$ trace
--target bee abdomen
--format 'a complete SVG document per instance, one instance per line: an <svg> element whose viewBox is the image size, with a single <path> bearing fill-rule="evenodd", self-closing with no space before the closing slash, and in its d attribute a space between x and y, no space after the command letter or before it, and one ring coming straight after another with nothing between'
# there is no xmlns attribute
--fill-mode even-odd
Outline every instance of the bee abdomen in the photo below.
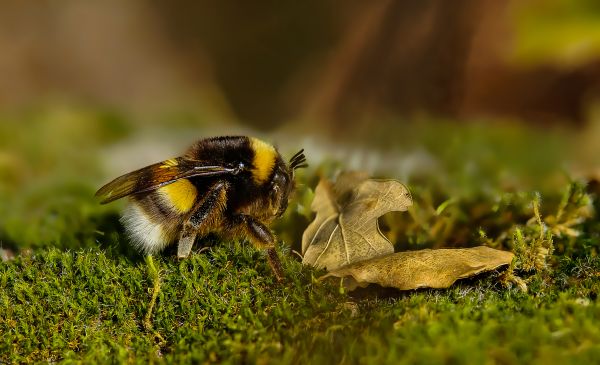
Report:
<svg viewBox="0 0 600 365"><path fill-rule="evenodd" d="M195 202L198 195L196 187L187 179L181 179L160 188L156 191L161 195L164 204L173 211L178 214L185 214L191 210Z"/></svg>
<svg viewBox="0 0 600 365"><path fill-rule="evenodd" d="M131 199L129 204L124 211L122 216L121 221L133 246L145 254L152 254L162 250L167 246L174 242L177 234L172 224L168 224L168 217L156 216L161 214L156 212L152 215L145 206L152 203L151 197L146 197L147 201L143 200L140 201Z"/></svg>

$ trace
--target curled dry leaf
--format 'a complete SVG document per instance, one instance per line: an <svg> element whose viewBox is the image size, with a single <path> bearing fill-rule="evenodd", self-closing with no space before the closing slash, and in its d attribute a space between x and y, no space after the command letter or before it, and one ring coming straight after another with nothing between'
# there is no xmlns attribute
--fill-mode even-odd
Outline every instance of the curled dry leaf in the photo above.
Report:
<svg viewBox="0 0 600 365"><path fill-rule="evenodd" d="M316 219L306 228L302 239L303 263L320 268L326 268L330 271L346 265L379 256L393 254L393 246L379 230L377 220L380 216L391 211L405 211L413 203L408 189L398 181L386 180L381 181L366 179L366 176L356 173L345 173L340 176L334 186L330 181L322 180L318 185L315 191L315 196L311 207L316 213Z"/></svg>
<svg viewBox="0 0 600 365"><path fill-rule="evenodd" d="M387 287L392 287L402 290L407 290L421 288L446 288L453 284L456 280L473 276L483 272L493 270L501 266L510 264L514 256L511 252L497 250L483 246L461 249L439 249L433 250L427 249L416 251L407 251L354 263L330 272L321 278L334 276L348 279L344 283L349 290L353 290L358 286L363 287L372 283Z"/></svg>

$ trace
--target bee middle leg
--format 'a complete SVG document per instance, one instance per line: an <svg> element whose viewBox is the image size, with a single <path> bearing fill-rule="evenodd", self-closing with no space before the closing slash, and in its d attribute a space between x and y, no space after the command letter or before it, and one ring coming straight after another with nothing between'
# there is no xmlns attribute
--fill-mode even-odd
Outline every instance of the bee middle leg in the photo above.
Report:
<svg viewBox="0 0 600 365"><path fill-rule="evenodd" d="M283 282L284 277L281 263L276 251L275 246L276 241L274 236L268 228L262 223L248 215L242 214L237 214L231 218L232 225L247 236L247 237L255 247L266 250L268 262L278 282Z"/></svg>
<svg viewBox="0 0 600 365"><path fill-rule="evenodd" d="M226 194L228 186L226 182L219 182L212 186L208 191L205 197L196 204L192 209L191 213L183 225L178 244L178 250L177 254L178 258L184 258L189 256L194 242L197 236L206 234L214 227L214 223L222 213L226 205Z"/></svg>

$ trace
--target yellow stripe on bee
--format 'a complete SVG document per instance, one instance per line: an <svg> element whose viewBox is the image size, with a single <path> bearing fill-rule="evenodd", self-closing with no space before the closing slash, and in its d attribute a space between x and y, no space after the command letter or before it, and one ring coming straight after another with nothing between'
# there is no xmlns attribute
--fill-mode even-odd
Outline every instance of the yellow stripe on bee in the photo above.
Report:
<svg viewBox="0 0 600 365"><path fill-rule="evenodd" d="M167 168L174 167L178 165L178 161L175 158L164 161L160 168Z"/></svg>
<svg viewBox="0 0 600 365"><path fill-rule="evenodd" d="M263 183L268 179L272 171L275 164L277 152L273 146L265 142L255 138L250 138L251 147L254 152L253 167L252 174L256 183Z"/></svg>
<svg viewBox="0 0 600 365"><path fill-rule="evenodd" d="M197 189L188 179L181 179L159 188L159 191L165 199L172 207L175 211L181 214L188 212L193 206L197 196Z"/></svg>

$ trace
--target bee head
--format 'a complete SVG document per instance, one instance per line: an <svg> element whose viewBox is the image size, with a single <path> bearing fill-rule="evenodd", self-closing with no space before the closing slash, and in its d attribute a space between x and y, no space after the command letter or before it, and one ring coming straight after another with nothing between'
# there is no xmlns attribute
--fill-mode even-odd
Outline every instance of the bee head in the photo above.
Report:
<svg viewBox="0 0 600 365"><path fill-rule="evenodd" d="M274 170L271 181L271 198L277 208L277 212L276 216L279 217L285 212L288 204L288 199L294 188L294 171L299 168L303 168L307 167L306 159L303 153L303 150L299 150L290 160L288 165L283 160L279 160Z"/></svg>

